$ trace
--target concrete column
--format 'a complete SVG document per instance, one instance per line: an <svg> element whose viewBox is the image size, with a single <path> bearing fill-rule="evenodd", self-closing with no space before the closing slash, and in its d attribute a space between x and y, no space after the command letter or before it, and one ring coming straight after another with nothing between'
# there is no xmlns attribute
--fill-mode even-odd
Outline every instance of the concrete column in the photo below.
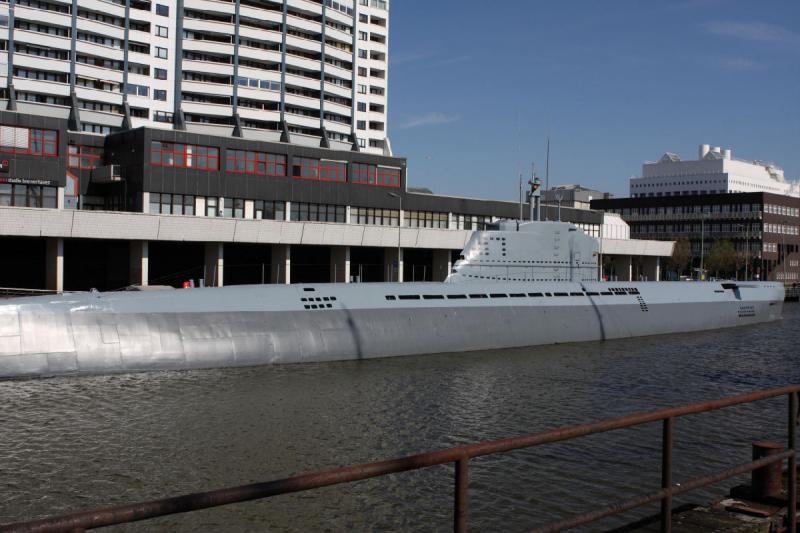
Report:
<svg viewBox="0 0 800 533"><path fill-rule="evenodd" d="M347 224L351 224L351 206L347 205L349 206L346 206L345 219L345 223ZM348 277L348 281L349 283L349 279Z"/></svg>
<svg viewBox="0 0 800 533"><path fill-rule="evenodd" d="M660 281L660 257L645 257L642 258L644 274L648 281Z"/></svg>
<svg viewBox="0 0 800 533"><path fill-rule="evenodd" d="M63 187L58 187L57 190L57 209L64 209L65 205L65 188Z"/></svg>
<svg viewBox="0 0 800 533"><path fill-rule="evenodd" d="M286 203L285 201L285 221L290 221L291 202L287 201Z"/></svg>
<svg viewBox="0 0 800 533"><path fill-rule="evenodd" d="M244 218L249 219L253 219L254 217L254 201L252 200L245 200L244 211Z"/></svg>
<svg viewBox="0 0 800 533"><path fill-rule="evenodd" d="M195 216L205 216L206 212L206 201L204 197L197 197L195 201Z"/></svg>
<svg viewBox="0 0 800 533"><path fill-rule="evenodd" d="M404 256L402 248L400 251L400 258L399 265L395 266L398 259L398 252L397 248L386 248L384 255L384 275L386 281L390 281L403 282L403 265L404 263L403 258Z"/></svg>
<svg viewBox="0 0 800 533"><path fill-rule="evenodd" d="M149 241L130 241L129 248L130 267L129 282L133 285L139 285L143 287L148 286L149 282Z"/></svg>
<svg viewBox="0 0 800 533"><path fill-rule="evenodd" d="M449 274L452 268L452 255L450 250L435 250L433 253L433 281L444 281Z"/></svg>
<svg viewBox="0 0 800 533"><path fill-rule="evenodd" d="M273 244L271 250L271 268L270 283L287 284L291 283L291 245L285 244Z"/></svg>
<svg viewBox="0 0 800 533"><path fill-rule="evenodd" d="M331 248L331 265L330 278L333 283L350 283L350 246L335 246Z"/></svg>
<svg viewBox="0 0 800 533"><path fill-rule="evenodd" d="M210 287L222 287L224 280L224 247L223 243L206 243L205 248L205 286Z"/></svg>
<svg viewBox="0 0 800 533"><path fill-rule="evenodd" d="M46 243L46 289L63 293L64 287L64 242L63 238L47 238Z"/></svg>
<svg viewBox="0 0 800 533"><path fill-rule="evenodd" d="M149 213L150 196L150 192L143 192L142 195L142 210L141 212L145 213Z"/></svg>

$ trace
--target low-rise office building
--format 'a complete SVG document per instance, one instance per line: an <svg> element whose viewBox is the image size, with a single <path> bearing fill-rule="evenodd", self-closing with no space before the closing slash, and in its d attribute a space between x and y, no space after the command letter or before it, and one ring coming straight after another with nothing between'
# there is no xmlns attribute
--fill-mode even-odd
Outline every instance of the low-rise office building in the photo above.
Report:
<svg viewBox="0 0 800 533"><path fill-rule="evenodd" d="M600 200L592 200L591 208L620 215L630 226L632 239L678 240L687 238L691 243L694 267L699 268L701 255L707 257L714 241L730 240L741 259L742 271L746 261L748 272L757 279L797 282L800 278L800 198L760 192L728 194L707 194L684 196L654 196Z"/></svg>

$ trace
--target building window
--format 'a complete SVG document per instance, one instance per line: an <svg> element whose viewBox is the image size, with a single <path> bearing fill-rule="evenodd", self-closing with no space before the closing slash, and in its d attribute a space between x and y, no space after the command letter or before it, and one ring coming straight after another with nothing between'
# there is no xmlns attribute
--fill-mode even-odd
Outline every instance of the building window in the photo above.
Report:
<svg viewBox="0 0 800 533"><path fill-rule="evenodd" d="M363 59L367 59L368 58L368 54L367 50L363 49L359 49L358 52L358 57Z"/></svg>
<svg viewBox="0 0 800 533"><path fill-rule="evenodd" d="M126 84L125 89L125 93L130 95L146 97L149 95L149 89L147 86L134 84Z"/></svg>
<svg viewBox="0 0 800 533"><path fill-rule="evenodd" d="M358 84L358 93L361 94L366 94L367 92L367 86L363 84Z"/></svg>
<svg viewBox="0 0 800 533"><path fill-rule="evenodd" d="M162 80L166 80L168 76L167 69L155 68L154 71L154 78Z"/></svg>
<svg viewBox="0 0 800 533"><path fill-rule="evenodd" d="M156 89L158 90L154 90L153 99L159 101L166 101L167 99L167 92L166 90L162 90Z"/></svg>
<svg viewBox="0 0 800 533"><path fill-rule="evenodd" d="M463 227L458 229L471 230L477 230L481 231L486 230L487 224L491 222L491 217L485 216L463 215Z"/></svg>
<svg viewBox="0 0 800 533"><path fill-rule="evenodd" d="M417 211L407 211L404 215L404 226L416 228L426 228L447 229L449 226L449 215L446 213L441 213Z"/></svg>
<svg viewBox="0 0 800 533"><path fill-rule="evenodd" d="M0 152L48 156L58 156L58 133L54 130L49 130L32 128L8 126L0 126Z"/></svg>
<svg viewBox="0 0 800 533"><path fill-rule="evenodd" d="M303 179L308 179L326 181L345 182L347 179L347 163L345 162L307 158L293 157L292 177Z"/></svg>
<svg viewBox="0 0 800 533"><path fill-rule="evenodd" d="M364 77L368 76L368 72L366 67L358 67L358 75Z"/></svg>
<svg viewBox="0 0 800 533"><path fill-rule="evenodd" d="M300 203L293 202L291 206L290 220L295 221L330 222L345 223L345 215L346 211L345 206L320 204Z"/></svg>
<svg viewBox="0 0 800 533"><path fill-rule="evenodd" d="M207 197L205 202L206 206L206 217L216 217L222 215L218 210L218 203L219 199L215 197Z"/></svg>
<svg viewBox="0 0 800 533"><path fill-rule="evenodd" d="M399 226L399 210L354 207L351 210L351 221L356 224L394 226Z"/></svg>
<svg viewBox="0 0 800 533"><path fill-rule="evenodd" d="M41 208L57 208L57 187L11 184L4 184L0 183L0 206L32 207Z"/></svg>
<svg viewBox="0 0 800 533"><path fill-rule="evenodd" d="M367 110L367 106L366 102L358 102L357 105L357 110L361 112L366 112Z"/></svg>
<svg viewBox="0 0 800 533"><path fill-rule="evenodd" d="M103 152L102 148L87 146L70 144L68 147L68 167L82 169L94 169L100 166Z"/></svg>
<svg viewBox="0 0 800 533"><path fill-rule="evenodd" d="M224 203L223 216L227 218L244 218L244 205L245 203L243 199L237 199L225 198Z"/></svg>
<svg viewBox="0 0 800 533"><path fill-rule="evenodd" d="M156 36L159 37L168 37L168 28L166 27L157 25L156 28Z"/></svg>
<svg viewBox="0 0 800 533"><path fill-rule="evenodd" d="M365 41L369 40L368 33L363 31L359 31L359 40L364 41Z"/></svg>
<svg viewBox="0 0 800 533"><path fill-rule="evenodd" d="M151 148L151 163L157 166L161 166L185 168L193 168L207 170L219 170L219 149L215 147L211 147L176 143L172 143L156 141L152 141Z"/></svg>
<svg viewBox="0 0 800 533"><path fill-rule="evenodd" d="M192 216L195 212L195 197L191 195L170 194L162 193L154 193L150 192L150 214L157 214L187 215Z"/></svg>
<svg viewBox="0 0 800 533"><path fill-rule="evenodd" d="M399 187L401 171L397 168L381 167L374 165L359 163L354 163L352 167L351 183L374 185L389 187Z"/></svg>
<svg viewBox="0 0 800 533"><path fill-rule="evenodd" d="M173 123L173 114L169 112L159 111L154 111L154 115L153 118L155 122L168 123Z"/></svg>
<svg viewBox="0 0 800 533"><path fill-rule="evenodd" d="M165 5L160 4L156 4L156 14L162 16L169 16L169 7Z"/></svg>
<svg viewBox="0 0 800 533"><path fill-rule="evenodd" d="M260 152L239 150L226 150L226 170L230 172L282 177L286 175L286 155L272 154Z"/></svg>
<svg viewBox="0 0 800 533"><path fill-rule="evenodd" d="M278 220L285 220L285 202L281 201L270 201L258 200L254 202L253 218L257 219Z"/></svg>
<svg viewBox="0 0 800 533"><path fill-rule="evenodd" d="M362 120L358 120L360 121L357 121L357 129L360 130L366 130L366 121Z"/></svg>
<svg viewBox="0 0 800 533"><path fill-rule="evenodd" d="M155 47L155 54L157 58L166 59L168 58L168 51L166 48L160 47Z"/></svg>

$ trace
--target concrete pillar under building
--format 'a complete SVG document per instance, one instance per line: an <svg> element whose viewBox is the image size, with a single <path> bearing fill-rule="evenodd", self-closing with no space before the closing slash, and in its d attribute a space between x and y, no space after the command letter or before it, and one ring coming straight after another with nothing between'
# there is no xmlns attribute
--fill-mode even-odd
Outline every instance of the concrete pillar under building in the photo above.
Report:
<svg viewBox="0 0 800 533"><path fill-rule="evenodd" d="M660 257L642 257L642 274L645 280L650 281L660 281Z"/></svg>
<svg viewBox="0 0 800 533"><path fill-rule="evenodd" d="M335 283L350 283L350 246L335 246L331 248L331 277L331 281Z"/></svg>
<svg viewBox="0 0 800 533"><path fill-rule="evenodd" d="M291 245L285 244L274 244L271 250L271 269L270 282L280 284L289 284L291 281Z"/></svg>
<svg viewBox="0 0 800 533"><path fill-rule="evenodd" d="M627 256L628 264L628 275L626 280L623 281L633 281L633 263L632 256Z"/></svg>
<svg viewBox="0 0 800 533"><path fill-rule="evenodd" d="M403 282L403 250L401 249L399 253L399 266L398 263L398 248L386 248L384 254L384 279L387 281Z"/></svg>
<svg viewBox="0 0 800 533"><path fill-rule="evenodd" d="M433 253L433 281L445 281L452 268L452 255L450 250L435 250Z"/></svg>
<svg viewBox="0 0 800 533"><path fill-rule="evenodd" d="M46 289L63 293L64 287L64 242L63 238L48 238L46 242Z"/></svg>
<svg viewBox="0 0 800 533"><path fill-rule="evenodd" d="M224 245L221 243L206 243L205 248L205 264L204 268L205 286L210 287L222 287L224 283Z"/></svg>
<svg viewBox="0 0 800 533"><path fill-rule="evenodd" d="M129 254L130 268L129 281L131 285L138 285L144 287L149 285L149 241L131 241L129 244Z"/></svg>

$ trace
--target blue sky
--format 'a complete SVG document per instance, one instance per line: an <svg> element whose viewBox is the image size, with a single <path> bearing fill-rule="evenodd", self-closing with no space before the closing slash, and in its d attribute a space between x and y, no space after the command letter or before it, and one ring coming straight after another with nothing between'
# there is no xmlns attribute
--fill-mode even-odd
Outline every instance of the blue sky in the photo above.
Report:
<svg viewBox="0 0 800 533"><path fill-rule="evenodd" d="M551 137L550 184L577 183L627 197L629 176L638 175L645 160L657 160L666 150L693 159L700 143L732 148L734 157L776 162L790 179L800 179L800 1L702 0L625 1L453 0L442 1L394 0L390 7L389 134L395 154L409 158L409 186L426 186L441 194L516 200L518 171L529 175L532 160L544 179L546 138Z"/></svg>

